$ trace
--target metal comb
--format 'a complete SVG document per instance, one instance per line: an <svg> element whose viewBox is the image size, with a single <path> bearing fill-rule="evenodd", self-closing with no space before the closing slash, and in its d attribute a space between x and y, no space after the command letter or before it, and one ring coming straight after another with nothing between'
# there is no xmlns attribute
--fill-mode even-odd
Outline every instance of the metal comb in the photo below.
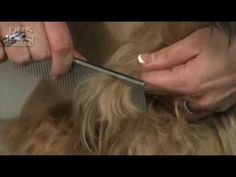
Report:
<svg viewBox="0 0 236 177"><path fill-rule="evenodd" d="M36 61L26 66L22 66L18 64L13 64L13 66L15 70L25 72L33 75L40 78L50 81L50 82L59 86L72 89L76 87L78 83L89 77L90 77L99 72L121 79L130 86L131 90L131 98L134 104L142 111L146 112L147 110L145 92L144 85L145 87L145 82L124 74L115 71L107 68L90 63L90 62L79 59L74 59L70 71L65 75L59 79L52 79L51 75L50 74L50 70L52 62L51 60Z"/></svg>

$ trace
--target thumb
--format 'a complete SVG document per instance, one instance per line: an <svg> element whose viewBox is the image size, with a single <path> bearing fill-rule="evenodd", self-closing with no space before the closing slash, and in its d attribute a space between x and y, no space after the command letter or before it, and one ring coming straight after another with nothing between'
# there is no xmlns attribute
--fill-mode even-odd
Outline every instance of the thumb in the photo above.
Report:
<svg viewBox="0 0 236 177"><path fill-rule="evenodd" d="M138 61L144 66L149 69L154 69L152 70L161 69L169 69L173 67L178 65L183 64L195 57L200 53L200 45L198 45L196 40L195 38L194 40L192 36L190 36L178 42L177 42L170 46L162 49L158 51L152 53L148 53L141 55L138 56Z"/></svg>

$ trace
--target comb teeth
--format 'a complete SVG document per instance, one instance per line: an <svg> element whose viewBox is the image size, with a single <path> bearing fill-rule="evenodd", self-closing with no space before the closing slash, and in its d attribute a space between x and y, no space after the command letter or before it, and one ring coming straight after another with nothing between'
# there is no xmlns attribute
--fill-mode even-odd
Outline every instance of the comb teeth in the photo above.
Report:
<svg viewBox="0 0 236 177"><path fill-rule="evenodd" d="M147 111L146 98L145 93L144 86L138 85L131 83L129 83L129 84L131 88L131 98L133 102L139 109L144 111L145 112Z"/></svg>
<svg viewBox="0 0 236 177"><path fill-rule="evenodd" d="M15 70L28 73L34 76L47 80L53 84L60 86L60 87L74 89L77 85L77 84L99 72L101 72L109 75L113 77L116 77L125 81L130 86L131 90L131 98L134 104L141 110L145 112L147 111L145 92L144 86L145 84L144 82L126 75L117 72L104 67L95 65L82 60L76 59L77 60L73 60L73 63L71 68L69 72L65 75L59 79L52 79L52 77L50 74L50 70L52 62L52 60L48 60L38 61L32 63L26 66L22 66L18 64L13 64Z"/></svg>
<svg viewBox="0 0 236 177"><path fill-rule="evenodd" d="M52 83L64 88L71 88L71 89L75 87L76 83L74 79L74 72L71 70L64 76L59 79L53 79L50 73L51 64L52 64L51 60L44 60L42 61L37 61L30 64L26 66L22 66L18 64L13 64L15 70L28 73L34 76L47 80Z"/></svg>

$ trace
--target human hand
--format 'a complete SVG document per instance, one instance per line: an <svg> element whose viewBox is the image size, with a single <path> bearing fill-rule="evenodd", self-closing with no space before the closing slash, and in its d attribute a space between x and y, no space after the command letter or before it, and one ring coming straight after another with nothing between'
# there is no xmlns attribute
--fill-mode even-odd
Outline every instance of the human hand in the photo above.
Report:
<svg viewBox="0 0 236 177"><path fill-rule="evenodd" d="M7 34L9 34L9 28L15 28L20 27L31 28L33 33L33 42L34 42L32 46L6 46L0 43L0 61L7 59L19 64L26 64L33 60L40 60L52 58L52 62L51 75L54 77L58 77L66 73L69 69L71 65L73 57L75 50L74 52L73 44L70 32L66 23L64 22L0 22L0 30L2 39ZM81 56L77 51L74 55Z"/></svg>
<svg viewBox="0 0 236 177"><path fill-rule="evenodd" d="M141 79L147 82L147 91L158 94L170 95L165 98L170 98L169 102L173 104L176 100L172 98L181 96L185 100L187 100L191 113L187 113L190 120L198 120L213 112L224 112L236 102L236 44L233 42L229 48L227 35L222 31L216 28L206 28L198 30L186 38L156 52L142 55L139 59L143 66L149 69L149 71L141 74Z"/></svg>

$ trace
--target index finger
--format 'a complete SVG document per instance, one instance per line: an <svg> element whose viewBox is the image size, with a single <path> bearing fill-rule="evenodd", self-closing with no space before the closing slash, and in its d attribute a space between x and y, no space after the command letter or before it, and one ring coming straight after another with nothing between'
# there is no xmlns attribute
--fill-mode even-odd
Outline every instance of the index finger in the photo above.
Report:
<svg viewBox="0 0 236 177"><path fill-rule="evenodd" d="M161 93L165 92L169 94L182 94L186 95L191 94L197 90L200 81L201 73L198 72L201 70L201 63L197 60L199 59L192 59L192 60L184 64L175 67L170 69L162 70L158 70L145 72L140 74L140 79L146 81L147 85L146 89L149 91L154 91L158 94L159 90Z"/></svg>
<svg viewBox="0 0 236 177"><path fill-rule="evenodd" d="M73 57L73 52L74 52L73 48L73 44L70 32L68 27L66 23L64 22L44 22L45 28L50 46L53 63L52 65L51 74L54 76L60 76L66 73L69 69L71 65Z"/></svg>

